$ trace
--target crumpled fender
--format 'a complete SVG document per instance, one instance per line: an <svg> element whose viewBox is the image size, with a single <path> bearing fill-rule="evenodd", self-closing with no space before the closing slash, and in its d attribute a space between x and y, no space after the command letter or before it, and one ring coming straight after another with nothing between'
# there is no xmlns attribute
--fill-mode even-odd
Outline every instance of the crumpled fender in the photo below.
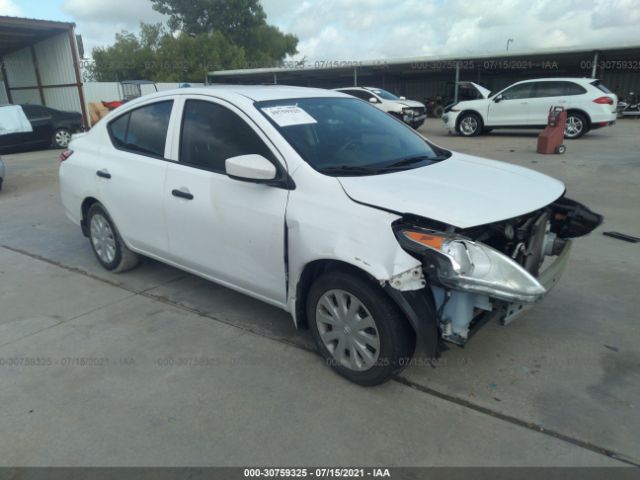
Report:
<svg viewBox="0 0 640 480"><path fill-rule="evenodd" d="M400 217L396 214L360 204L348 198L336 178L324 177L320 180L308 181L306 175L297 175L294 182L301 187L291 191L286 215L288 278L288 303L290 312L295 315L295 300L296 288L306 265L317 260L334 260L346 263L364 271L383 285L390 283L394 288L402 290L413 290L424 287L421 278L421 262L404 251L400 246L390 225Z"/></svg>

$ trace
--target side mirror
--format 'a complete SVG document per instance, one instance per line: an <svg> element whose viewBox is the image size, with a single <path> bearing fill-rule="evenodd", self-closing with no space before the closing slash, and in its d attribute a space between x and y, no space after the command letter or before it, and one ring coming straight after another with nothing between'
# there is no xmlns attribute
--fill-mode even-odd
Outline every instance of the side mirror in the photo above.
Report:
<svg viewBox="0 0 640 480"><path fill-rule="evenodd" d="M370 97L369 100L370 103L378 103L378 100L374 97Z"/></svg>
<svg viewBox="0 0 640 480"><path fill-rule="evenodd" d="M493 99L495 103L498 103L503 100L503 96L502 95L498 95Z"/></svg>
<svg viewBox="0 0 640 480"><path fill-rule="evenodd" d="M229 158L225 160L225 166L226 174L231 178L242 181L261 183L267 182L275 179L277 171L275 166L268 160L262 156L257 154L248 154Z"/></svg>
<svg viewBox="0 0 640 480"><path fill-rule="evenodd" d="M402 100L406 100L406 97L402 96L400 96L399 99Z"/></svg>

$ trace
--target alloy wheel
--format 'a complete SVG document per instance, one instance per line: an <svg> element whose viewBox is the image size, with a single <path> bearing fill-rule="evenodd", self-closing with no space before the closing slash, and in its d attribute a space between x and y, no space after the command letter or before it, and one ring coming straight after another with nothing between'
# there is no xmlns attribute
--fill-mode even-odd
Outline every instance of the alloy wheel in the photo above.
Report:
<svg viewBox="0 0 640 480"><path fill-rule="evenodd" d="M461 120L460 125L460 130L463 135L468 136L474 135L478 128L478 122L476 118L472 116L467 116Z"/></svg>
<svg viewBox="0 0 640 480"><path fill-rule="evenodd" d="M574 116L569 116L566 122L565 129L565 134L567 138L573 138L579 136L582 132L584 128L584 124L581 118Z"/></svg>
<svg viewBox="0 0 640 480"><path fill-rule="evenodd" d="M365 371L375 366L380 354L380 339L374 318L360 300L352 294L344 290L334 289L323 294L318 301L316 308L316 323L321 341L339 365L355 371Z"/></svg>

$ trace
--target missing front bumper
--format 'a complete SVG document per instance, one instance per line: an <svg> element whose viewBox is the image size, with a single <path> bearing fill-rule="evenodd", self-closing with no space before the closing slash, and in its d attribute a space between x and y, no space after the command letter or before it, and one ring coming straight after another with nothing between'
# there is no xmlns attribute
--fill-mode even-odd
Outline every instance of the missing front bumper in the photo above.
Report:
<svg viewBox="0 0 640 480"><path fill-rule="evenodd" d="M541 272L537 278L539 282L545 289L547 293L556 285L565 269L567 264L572 244L572 240L567 240L562 250L556 258ZM526 304L512 303L505 306L499 320L504 326L510 323L535 304Z"/></svg>

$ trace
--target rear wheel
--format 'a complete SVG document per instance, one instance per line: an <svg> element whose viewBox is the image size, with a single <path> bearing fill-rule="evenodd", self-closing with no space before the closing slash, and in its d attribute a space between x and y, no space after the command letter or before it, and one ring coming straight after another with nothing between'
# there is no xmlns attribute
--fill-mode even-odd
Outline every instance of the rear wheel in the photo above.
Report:
<svg viewBox="0 0 640 480"><path fill-rule="evenodd" d="M71 140L71 133L68 129L64 128L60 128L55 130L52 141L53 145L57 148L66 148L69 144Z"/></svg>
<svg viewBox="0 0 640 480"><path fill-rule="evenodd" d="M87 217L87 222L89 233L90 242L95 255L98 260L104 268L115 273L123 272L134 268L139 262L139 255L131 251L124 243L111 219L101 204L95 203L90 207Z"/></svg>
<svg viewBox="0 0 640 480"><path fill-rule="evenodd" d="M467 136L467 137L479 135L482 130L483 126L481 118L477 114L473 113L463 113L458 123L458 133L463 136Z"/></svg>
<svg viewBox="0 0 640 480"><path fill-rule="evenodd" d="M585 116L579 113L575 112L570 112L567 116L565 127L564 137L567 139L576 139L580 137L586 133L588 129L588 122Z"/></svg>
<svg viewBox="0 0 640 480"><path fill-rule="evenodd" d="M315 281L310 290L307 301L307 316L312 334L319 351L326 361L336 372L355 383L366 386L372 386L386 382L405 368L413 354L415 343L413 332L399 309L379 287L354 274L340 271L332 271L324 274Z"/></svg>

